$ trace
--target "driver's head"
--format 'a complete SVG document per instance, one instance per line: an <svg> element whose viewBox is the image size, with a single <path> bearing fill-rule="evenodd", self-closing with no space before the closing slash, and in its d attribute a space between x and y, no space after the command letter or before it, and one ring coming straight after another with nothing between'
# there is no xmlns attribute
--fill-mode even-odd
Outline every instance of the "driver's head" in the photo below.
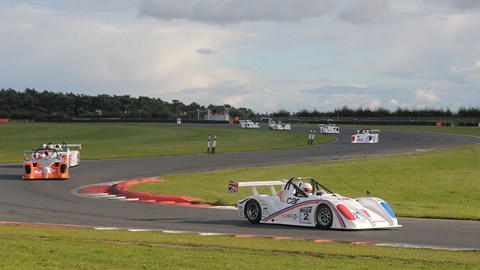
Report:
<svg viewBox="0 0 480 270"><path fill-rule="evenodd" d="M302 188L305 192L306 194L311 195L313 194L313 186L312 188L311 184L307 183L304 183L302 186Z"/></svg>

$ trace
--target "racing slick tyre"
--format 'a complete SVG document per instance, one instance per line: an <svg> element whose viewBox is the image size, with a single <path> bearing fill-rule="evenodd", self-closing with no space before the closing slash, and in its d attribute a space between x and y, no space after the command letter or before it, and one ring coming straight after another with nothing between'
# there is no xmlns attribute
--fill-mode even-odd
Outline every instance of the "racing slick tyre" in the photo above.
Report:
<svg viewBox="0 0 480 270"><path fill-rule="evenodd" d="M330 229L332 225L333 221L333 215L332 211L329 206L323 204L319 206L318 207L316 213L316 218L317 226L322 229Z"/></svg>
<svg viewBox="0 0 480 270"><path fill-rule="evenodd" d="M61 163L60 168L61 173L65 173L66 172L68 167L67 164L62 164Z"/></svg>
<svg viewBox="0 0 480 270"><path fill-rule="evenodd" d="M261 208L259 203L255 200L252 200L248 202L245 209L245 213L249 222L254 223L259 223L261 219L262 214L261 213Z"/></svg>

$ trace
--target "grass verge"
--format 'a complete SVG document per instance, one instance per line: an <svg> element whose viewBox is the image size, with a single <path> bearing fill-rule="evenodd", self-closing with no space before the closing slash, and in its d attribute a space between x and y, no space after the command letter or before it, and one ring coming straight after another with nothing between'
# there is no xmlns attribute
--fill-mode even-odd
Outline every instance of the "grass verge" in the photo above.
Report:
<svg viewBox="0 0 480 270"><path fill-rule="evenodd" d="M23 156L23 151L41 147L43 143L53 142L82 143L84 147L81 153L81 159L103 159L137 157L164 156L195 154L206 154L208 136L217 135L217 153L226 152L233 152L256 151L306 146L308 134L300 132L286 132L267 130L239 129L238 125L231 127L217 127L213 128L200 125L194 127L186 126L178 126L170 124L146 123L137 124L111 123L72 123L2 123L0 127L0 163L21 163ZM335 140L334 136L316 136L315 145Z"/></svg>
<svg viewBox="0 0 480 270"><path fill-rule="evenodd" d="M177 269L274 269L303 268L308 269L321 267L337 269L431 269L474 269L480 267L479 251L460 251L396 248L366 245L354 245L347 243L317 243L310 240L288 240L281 241L268 238L238 238L231 236L202 236L195 234L171 234L156 232L102 231L91 229L72 229L0 225L0 269Z"/></svg>
<svg viewBox="0 0 480 270"><path fill-rule="evenodd" d="M227 205L235 205L238 200L251 195L250 188L242 188L239 193L227 193L227 184L229 180L244 181L276 180L300 176L310 176L314 177L334 192L350 197L365 196L366 190L370 190L373 196L379 197L387 201L392 207L398 216L409 217L418 217L480 220L480 196L480 168L478 163L480 155L480 145L468 145L454 148L422 153L400 155L396 156L327 162L309 163L273 167L219 170L210 172L170 175L165 175L166 182L157 182L145 183L131 186L132 190L145 192L176 195L186 195L203 198L212 203L220 202ZM185 187L189 187L189 194L185 194ZM269 193L267 189L262 192Z"/></svg>

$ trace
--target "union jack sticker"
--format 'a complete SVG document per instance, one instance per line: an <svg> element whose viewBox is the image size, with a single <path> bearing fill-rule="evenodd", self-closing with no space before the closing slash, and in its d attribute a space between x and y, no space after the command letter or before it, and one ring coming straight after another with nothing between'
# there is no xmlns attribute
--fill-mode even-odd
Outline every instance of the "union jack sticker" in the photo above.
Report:
<svg viewBox="0 0 480 270"><path fill-rule="evenodd" d="M234 193L238 192L239 188L239 187L238 183L233 181L229 181L228 190L229 193Z"/></svg>

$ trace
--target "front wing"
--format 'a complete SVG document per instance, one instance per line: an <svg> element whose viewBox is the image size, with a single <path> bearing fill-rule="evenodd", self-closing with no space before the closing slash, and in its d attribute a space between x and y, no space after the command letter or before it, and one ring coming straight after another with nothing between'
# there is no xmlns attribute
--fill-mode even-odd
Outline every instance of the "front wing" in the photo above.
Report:
<svg viewBox="0 0 480 270"><path fill-rule="evenodd" d="M59 162L53 162L49 163L32 160L33 161L25 161L23 165L23 174L22 179L28 180L39 179L69 179L68 165L65 161Z"/></svg>
<svg viewBox="0 0 480 270"><path fill-rule="evenodd" d="M346 202L340 203L322 199L316 199L308 200L279 209L275 209L272 202L267 201L270 198L256 198L251 197L238 202L238 212L241 217L245 217L245 206L250 200L254 199L258 201L262 209L262 217L259 223L272 224L277 224L301 226L312 227L317 227L317 210L320 205L326 205L332 210L333 219L331 229L343 229L350 230L388 228L401 227L391 209L386 202L380 199L371 197L359 198L362 201L363 209L357 209L351 205L346 206Z"/></svg>

